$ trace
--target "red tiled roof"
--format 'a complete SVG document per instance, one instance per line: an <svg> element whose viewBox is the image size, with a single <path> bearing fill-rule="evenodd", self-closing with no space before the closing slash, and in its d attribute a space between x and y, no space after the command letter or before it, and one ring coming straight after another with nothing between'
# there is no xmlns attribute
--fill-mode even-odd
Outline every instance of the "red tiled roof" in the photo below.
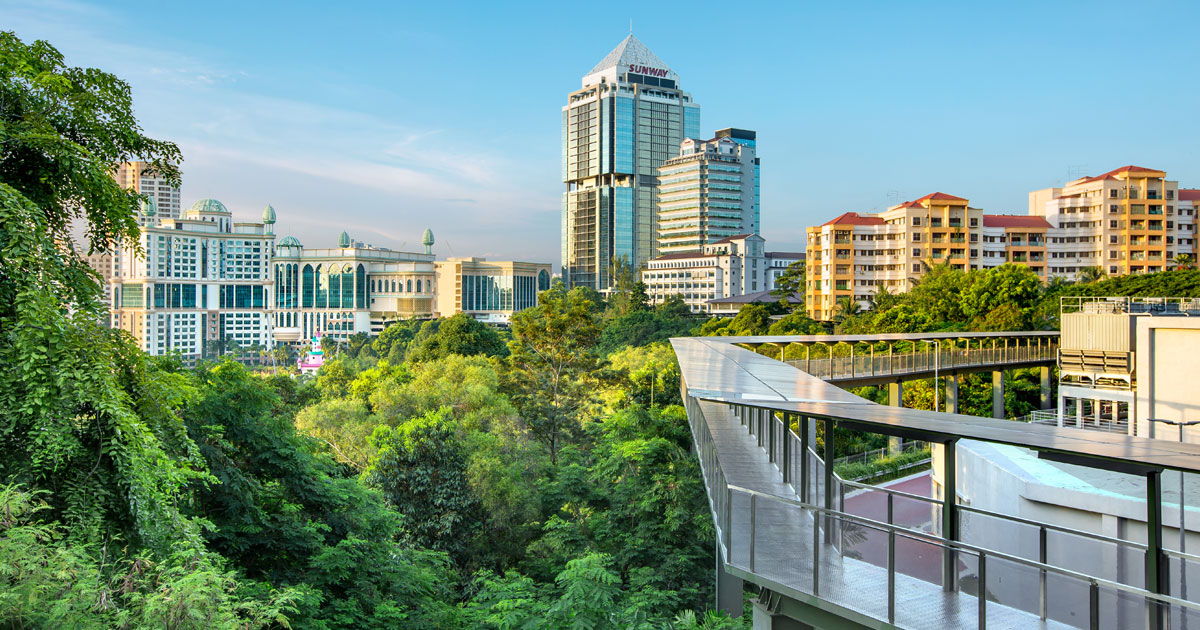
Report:
<svg viewBox="0 0 1200 630"><path fill-rule="evenodd" d="M1021 228L1048 228L1052 227L1044 217L1028 215L983 215L983 226L988 227Z"/></svg>
<svg viewBox="0 0 1200 630"><path fill-rule="evenodd" d="M1200 189L1178 189L1178 199L1184 201L1200 201Z"/></svg>
<svg viewBox="0 0 1200 630"><path fill-rule="evenodd" d="M847 212L829 221L822 225L881 225L885 223L882 218L870 216L863 216L853 212Z"/></svg>
<svg viewBox="0 0 1200 630"><path fill-rule="evenodd" d="M743 239L755 235L752 233L746 233L730 236L721 239L708 244L713 244L728 243L737 240Z"/></svg>
<svg viewBox="0 0 1200 630"><path fill-rule="evenodd" d="M1127 165L1113 170L1098 176L1097 179L1116 175L1123 172L1163 172L1159 170L1131 165Z"/></svg>
<svg viewBox="0 0 1200 630"><path fill-rule="evenodd" d="M918 203L924 201L931 200L954 201L961 201L965 202L969 200L963 198L939 192L934 192L914 201Z"/></svg>

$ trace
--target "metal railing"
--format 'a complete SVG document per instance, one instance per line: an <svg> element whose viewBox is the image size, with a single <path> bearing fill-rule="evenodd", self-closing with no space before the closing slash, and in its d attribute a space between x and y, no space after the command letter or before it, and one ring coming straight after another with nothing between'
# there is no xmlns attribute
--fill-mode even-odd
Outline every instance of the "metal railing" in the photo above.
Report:
<svg viewBox="0 0 1200 630"><path fill-rule="evenodd" d="M1021 346L973 348L920 352L850 356L834 356L787 360L786 363L824 380L836 380L881 377L939 370L949 370L1016 363L1053 362L1057 360L1057 342L1050 342L1041 346Z"/></svg>
<svg viewBox="0 0 1200 630"><path fill-rule="evenodd" d="M815 505L811 498L824 496L824 464L812 449L800 458L802 440L780 416L757 409L746 415L733 405L733 412L796 491L797 499L729 484L721 471L715 445L700 403L681 386L715 523L722 560L728 565L902 627L927 627L948 623L945 612L924 607L897 607L897 591L938 587L957 599L955 627L971 627L961 619L963 598L974 599L976 627L985 628L989 617L1001 624L1011 623L1013 615L1024 614L1077 627L1097 628L1158 627L1200 627L1200 604L1146 591L1138 581L1119 578L1142 575L1135 569L1113 579L1066 565L1095 561L1095 555L1081 552L1081 543L1105 546L1106 557L1118 556L1115 566L1140 567L1148 546L1138 543L958 504L959 529L968 539L980 520L992 519L1036 532L1036 544L996 550L1000 541L988 539L988 546L940 538L936 521L943 502L930 497L843 480L833 474L832 508ZM935 579L915 566L905 566L896 559L901 546L909 553L916 549L949 559L956 572ZM876 492L885 494L886 510L882 519L846 512L847 491L851 494ZM1200 568L1200 556L1167 550L1169 581L1177 584L1186 572ZM898 502L917 502L929 506L931 518L926 524L896 524L895 509ZM882 558L869 558L862 551L873 546L886 550ZM844 589L847 579L855 580L855 589ZM1007 540L1028 542L1026 537L1015 536ZM874 599L870 595L882 591L884 596Z"/></svg>
<svg viewBox="0 0 1200 630"><path fill-rule="evenodd" d="M1200 298L1174 297L1106 297L1084 296L1062 296L1060 300L1060 313L1084 312L1107 313L1135 313L1200 315Z"/></svg>
<svg viewBox="0 0 1200 630"><path fill-rule="evenodd" d="M1066 413L1060 418L1057 411L1034 411L1027 415L1013 419L1013 421L1034 424L1039 424L1049 426L1058 426L1113 433L1130 434L1130 427L1128 419L1096 418L1092 416L1085 416L1081 418L1073 414Z"/></svg>

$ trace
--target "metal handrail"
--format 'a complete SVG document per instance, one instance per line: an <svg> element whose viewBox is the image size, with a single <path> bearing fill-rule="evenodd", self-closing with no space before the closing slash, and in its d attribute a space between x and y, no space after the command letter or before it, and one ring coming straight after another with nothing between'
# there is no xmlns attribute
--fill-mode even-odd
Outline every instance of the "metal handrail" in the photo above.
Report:
<svg viewBox="0 0 1200 630"><path fill-rule="evenodd" d="M898 534L947 548L996 558L1051 572L1156 600L1200 611L1200 603L1176 598L1168 595L1155 593L1141 588L1059 567L958 541L954 541L897 525L886 523L865 517L829 509L785 497L730 484L725 489L762 497L803 509L853 521L884 531L894 531Z"/></svg>
<svg viewBox="0 0 1200 630"><path fill-rule="evenodd" d="M1148 550L1148 545L1138 542L1041 522L975 507L955 502L958 510L982 515L1038 528L1043 531L1051 531L1112 544L1118 548L1130 548L1143 553ZM943 505L943 500L927 497L892 489L846 480L834 472L834 483L858 489L875 491L916 500L939 506ZM800 437L795 434L784 420L772 412L770 418L785 430L785 435L799 442ZM1176 551L1171 551L1166 554L1184 561L1200 562L1200 556ZM810 447L809 452L811 457L821 462L821 456ZM747 421L746 425L752 436L756 433L753 423ZM891 514L889 498L889 516ZM1059 567L1067 571L1071 570Z"/></svg>

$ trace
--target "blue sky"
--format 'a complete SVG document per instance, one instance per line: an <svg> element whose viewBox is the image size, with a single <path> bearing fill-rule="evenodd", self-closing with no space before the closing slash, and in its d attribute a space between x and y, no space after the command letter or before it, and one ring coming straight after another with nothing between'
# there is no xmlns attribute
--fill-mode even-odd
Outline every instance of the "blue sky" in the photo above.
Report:
<svg viewBox="0 0 1200 630"><path fill-rule="evenodd" d="M279 211L278 233L295 235L308 246L332 246L341 230L378 245L416 249L426 226L437 234L436 254L560 261L560 108L583 75L627 34L631 17L636 35L681 76L681 84L702 107L702 132L733 126L758 130L762 172L762 222L769 249L796 250L803 246L804 228L846 211L872 211L937 190L957 195L992 213L1026 213L1028 191L1130 163L1164 169L1184 187L1199 187L1200 48L1195 32L1200 3L916 2L797 3L602 3L573 14L570 3L447 3L87 2L59 0L0 0L0 26L26 40L47 39L66 55L68 64L103 68L131 83L138 115L149 135L178 142L185 155L184 202L215 196L243 217L257 217L267 202Z"/></svg>

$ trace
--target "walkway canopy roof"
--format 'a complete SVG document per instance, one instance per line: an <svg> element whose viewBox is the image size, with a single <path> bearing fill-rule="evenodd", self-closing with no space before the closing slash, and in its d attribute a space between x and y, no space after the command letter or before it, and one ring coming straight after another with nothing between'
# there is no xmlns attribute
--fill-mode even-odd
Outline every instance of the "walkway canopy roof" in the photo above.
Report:
<svg viewBox="0 0 1200 630"><path fill-rule="evenodd" d="M839 336L676 338L672 341L689 394L707 400L751 406L834 420L860 430L933 442L944 442L960 438L1031 448L1045 458L1086 466L1136 474L1162 468L1200 473L1200 445L986 418L878 405L788 365L731 344L738 343L785 343L796 338L833 344ZM888 341L880 336L840 336L845 341ZM949 338L975 337L990 333L951 333ZM889 340L907 340L928 338L901 334Z"/></svg>

